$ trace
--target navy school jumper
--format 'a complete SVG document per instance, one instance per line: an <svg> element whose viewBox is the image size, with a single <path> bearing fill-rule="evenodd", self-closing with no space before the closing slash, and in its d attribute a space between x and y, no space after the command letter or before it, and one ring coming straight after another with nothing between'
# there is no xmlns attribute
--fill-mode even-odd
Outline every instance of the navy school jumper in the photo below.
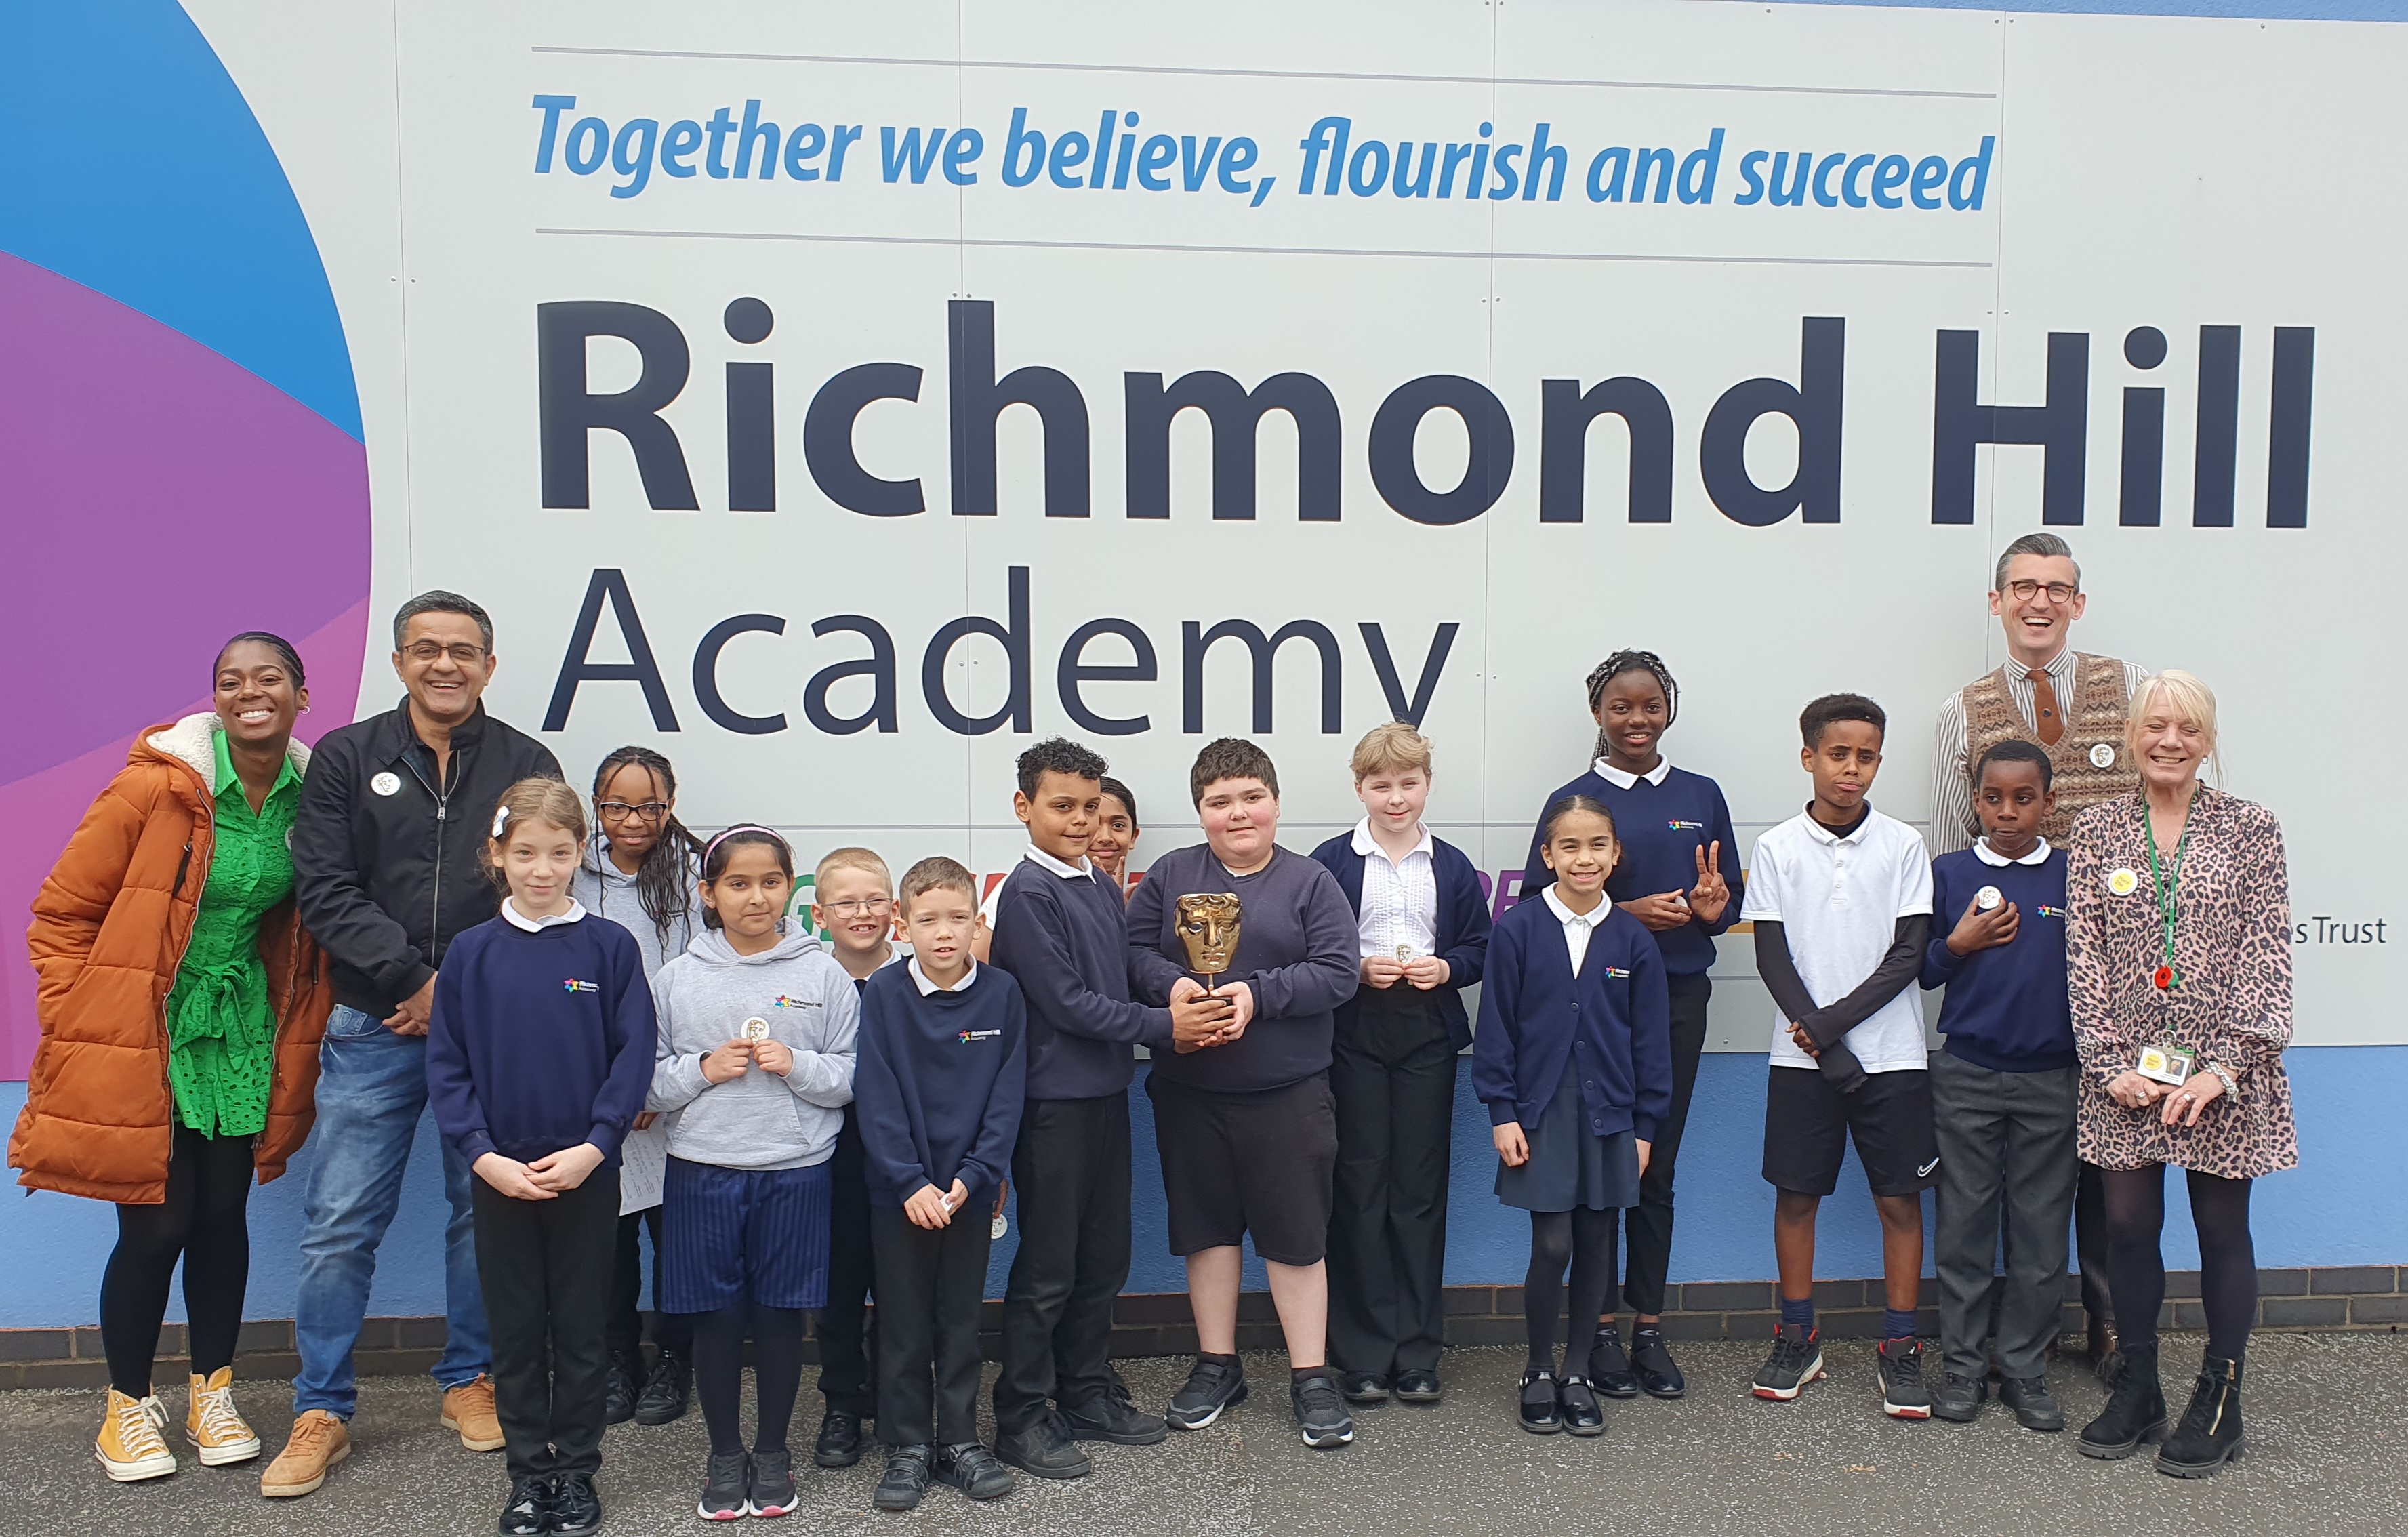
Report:
<svg viewBox="0 0 2408 1537"><path fill-rule="evenodd" d="M1659 786L1641 779L1626 791L1592 768L1547 796L1522 873L1521 900L1535 900L1554 878L1541 856L1545 811L1569 795L1587 796L1606 806L1613 819L1621 856L1606 883L1606 898L1618 903L1671 890L1688 891L1697 881L1697 853L1714 840L1720 843L1718 864L1730 896L1721 918L1711 926L1694 917L1684 926L1655 935L1670 975L1704 975L1716 960L1713 940L1738 921L1745 891L1741 852L1723 794L1714 780L1672 766Z"/></svg>
<svg viewBox="0 0 2408 1537"><path fill-rule="evenodd" d="M1520 903L1497 923L1491 936L1472 1069L1474 1095L1490 1110L1492 1126L1514 1122L1534 1128L1561 1085L1570 1085L1584 1097L1586 1123L1594 1135L1611 1136L1627 1129L1651 1143L1671 1100L1669 1003L1664 962L1648 929L1627 912L1605 902L1609 917L1593 931L1578 978L1574 978L1561 923L1543 898ZM1579 1047L1579 1075L1567 1080L1565 1067Z"/></svg>
<svg viewBox="0 0 2408 1537"><path fill-rule="evenodd" d="M1463 989L1480 984L1484 975L1492 924L1476 872L1468 856L1451 843L1433 836L1433 872L1437 893L1435 951L1449 965L1449 982L1428 992L1444 1022L1452 1048L1459 1052L1471 1041L1470 1021L1460 996ZM1352 830L1323 842L1311 855L1331 872L1359 920L1366 855L1354 852ZM1361 988L1355 998L1339 1005L1334 1014L1339 1025L1349 1025L1359 1005ZM1411 990L1411 984L1398 983L1396 986Z"/></svg>

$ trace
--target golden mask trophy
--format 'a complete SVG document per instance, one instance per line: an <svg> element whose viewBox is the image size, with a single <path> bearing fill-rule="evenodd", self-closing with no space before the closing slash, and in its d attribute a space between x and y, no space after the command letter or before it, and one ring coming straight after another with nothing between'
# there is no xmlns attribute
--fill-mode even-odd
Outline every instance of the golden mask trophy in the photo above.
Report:
<svg viewBox="0 0 2408 1537"><path fill-rule="evenodd" d="M1230 970L1240 941L1241 923L1241 900L1235 893L1181 895L1176 901L1177 927L1192 970L1199 975L1207 991L1212 990L1214 977Z"/></svg>

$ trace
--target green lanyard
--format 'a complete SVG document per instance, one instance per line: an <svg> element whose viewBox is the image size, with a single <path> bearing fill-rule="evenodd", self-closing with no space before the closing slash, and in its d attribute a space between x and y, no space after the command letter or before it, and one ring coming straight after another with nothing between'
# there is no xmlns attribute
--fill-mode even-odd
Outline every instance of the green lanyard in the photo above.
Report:
<svg viewBox="0 0 2408 1537"><path fill-rule="evenodd" d="M2145 797L2141 804L2140 815L2149 854L2154 891L2162 925L2162 959L2151 980L2161 992L2177 985L2182 978L2175 967L2175 938L2178 915L2178 881L2195 812L2196 791L2191 805L2186 808L2184 828L2169 869L2161 867Z"/></svg>

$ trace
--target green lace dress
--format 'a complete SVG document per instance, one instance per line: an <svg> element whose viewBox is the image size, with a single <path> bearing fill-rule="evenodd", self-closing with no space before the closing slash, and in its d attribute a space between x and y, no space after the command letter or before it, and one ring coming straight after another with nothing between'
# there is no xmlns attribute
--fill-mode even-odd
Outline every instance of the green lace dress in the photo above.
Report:
<svg viewBox="0 0 2408 1537"><path fill-rule="evenodd" d="M170 1082L180 1123L211 1137L254 1137L265 1128L272 1077L275 1021L257 941L263 916L292 895L294 876L287 840L294 822L302 782L289 756L260 810L254 813L234 768L223 731L212 731L215 766L213 800L214 849L191 938L166 1004Z"/></svg>

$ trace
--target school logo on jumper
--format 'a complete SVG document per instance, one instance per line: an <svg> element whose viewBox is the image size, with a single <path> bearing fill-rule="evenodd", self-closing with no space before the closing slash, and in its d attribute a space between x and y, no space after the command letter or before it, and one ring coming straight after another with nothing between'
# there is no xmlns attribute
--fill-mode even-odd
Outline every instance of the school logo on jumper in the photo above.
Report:
<svg viewBox="0 0 2408 1537"><path fill-rule="evenodd" d="M563 980L564 990L570 993L584 993L598 994L601 990L597 983L570 978Z"/></svg>
<svg viewBox="0 0 2408 1537"><path fill-rule="evenodd" d="M962 1043L969 1043L980 1041L999 1038L1003 1032L998 1028L981 1030L964 1030L959 1032L958 1039Z"/></svg>
<svg viewBox="0 0 2408 1537"><path fill-rule="evenodd" d="M809 1000L793 998L780 993L773 1000L773 1007L780 1009L804 1009L821 1007L816 1000Z"/></svg>
<svg viewBox="0 0 2408 1537"><path fill-rule="evenodd" d="M1608 966L1603 968L1603 976L1608 979L1616 980L1626 980L1632 974L1627 969Z"/></svg>
<svg viewBox="0 0 2408 1537"><path fill-rule="evenodd" d="M1667 821L1668 829L1672 831L1696 830L1703 830L1706 825L1701 822L1675 819Z"/></svg>
<svg viewBox="0 0 2408 1537"><path fill-rule="evenodd" d="M2040 915L2063 920L2070 918L2069 911L2064 908L2046 905L2036 905L2034 911Z"/></svg>

